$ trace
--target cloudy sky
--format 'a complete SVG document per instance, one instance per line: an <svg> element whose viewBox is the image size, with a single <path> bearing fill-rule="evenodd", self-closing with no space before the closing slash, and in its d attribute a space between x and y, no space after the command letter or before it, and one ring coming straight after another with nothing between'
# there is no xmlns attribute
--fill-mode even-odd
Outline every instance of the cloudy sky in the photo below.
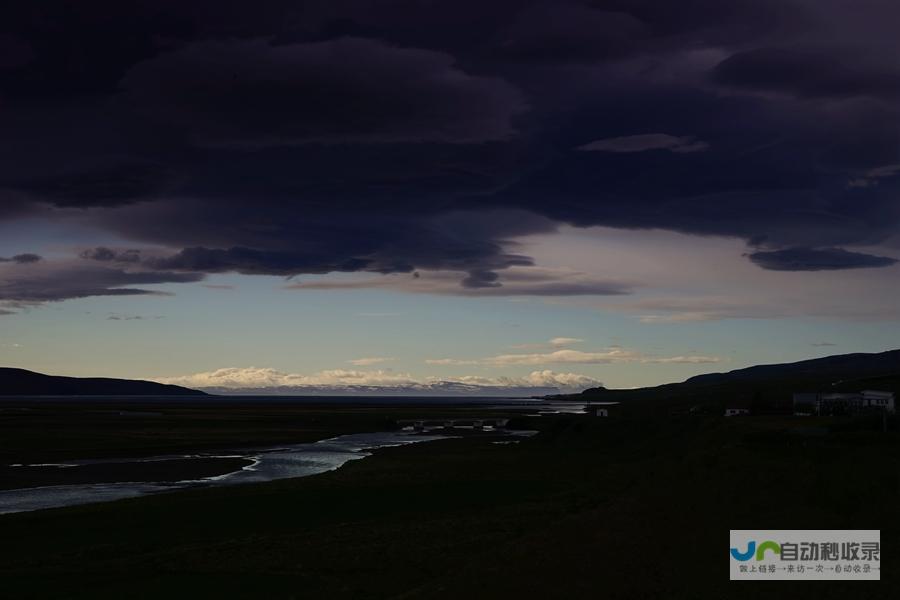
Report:
<svg viewBox="0 0 900 600"><path fill-rule="evenodd" d="M698 373L854 351L879 351L897 346L900 320L900 11L894 0L584 0L468 2L323 0L258 0L250 4L205 1L47 1L0 7L0 364L60 374L151 378L200 386L414 386L446 381L495 386L628 387L680 380Z"/></svg>

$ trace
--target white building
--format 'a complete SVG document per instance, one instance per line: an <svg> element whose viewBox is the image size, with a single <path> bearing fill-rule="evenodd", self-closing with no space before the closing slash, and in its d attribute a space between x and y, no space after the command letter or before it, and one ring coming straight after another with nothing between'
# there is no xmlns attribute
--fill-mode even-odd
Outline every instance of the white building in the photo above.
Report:
<svg viewBox="0 0 900 600"><path fill-rule="evenodd" d="M886 391L870 390L864 390L862 393L862 406L866 408L886 410L889 413L895 413L895 398L894 393Z"/></svg>
<svg viewBox="0 0 900 600"><path fill-rule="evenodd" d="M820 415L836 415L857 414L863 412L878 412L885 411L892 414L895 410L894 394L887 391L868 390L859 392L797 393L793 394L794 414L803 415L813 414Z"/></svg>

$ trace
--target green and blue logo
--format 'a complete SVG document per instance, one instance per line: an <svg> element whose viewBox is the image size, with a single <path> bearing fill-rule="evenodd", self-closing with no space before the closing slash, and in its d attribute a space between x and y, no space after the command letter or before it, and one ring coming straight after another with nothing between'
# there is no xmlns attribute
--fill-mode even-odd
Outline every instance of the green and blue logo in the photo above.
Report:
<svg viewBox="0 0 900 600"><path fill-rule="evenodd" d="M754 540L748 542L746 551L741 551L737 548L732 547L729 552L733 558L739 561L749 561L755 556L755 561L760 561L765 560L765 551L770 550L777 555L781 553L781 548L779 544L771 540L764 541L757 546L757 542Z"/></svg>

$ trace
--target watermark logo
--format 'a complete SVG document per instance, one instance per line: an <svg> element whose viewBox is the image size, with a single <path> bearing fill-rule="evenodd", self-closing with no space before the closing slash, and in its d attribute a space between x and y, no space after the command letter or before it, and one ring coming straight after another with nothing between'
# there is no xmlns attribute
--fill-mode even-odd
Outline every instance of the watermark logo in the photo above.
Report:
<svg viewBox="0 0 900 600"><path fill-rule="evenodd" d="M730 530L730 580L796 580L800 579L821 580L880 580L880 530Z"/></svg>
<svg viewBox="0 0 900 600"><path fill-rule="evenodd" d="M781 554L781 548L779 544L771 540L766 541L761 543L757 550L757 544L755 540L750 540L747 545L747 551L741 552L736 548L731 548L731 554L734 559L741 561L748 561L755 557L756 561L761 561L765 560L765 550L771 550L776 554Z"/></svg>

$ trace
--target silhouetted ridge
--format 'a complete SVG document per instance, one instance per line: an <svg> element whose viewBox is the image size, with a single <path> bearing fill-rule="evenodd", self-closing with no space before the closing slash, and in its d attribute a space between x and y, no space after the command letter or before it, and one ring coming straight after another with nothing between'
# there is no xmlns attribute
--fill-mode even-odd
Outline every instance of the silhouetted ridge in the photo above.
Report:
<svg viewBox="0 0 900 600"><path fill-rule="evenodd" d="M648 408L655 407L667 409L689 408L693 410L711 409L716 410L728 404L751 404L760 412L775 411L787 412L791 410L793 393L817 391L860 391L866 389L880 389L900 393L900 349L878 353L859 353L840 355L789 363L753 366L724 373L714 373L695 376L683 382L644 388L622 390L599 388L588 389L575 398L636 403Z"/></svg>
<svg viewBox="0 0 900 600"><path fill-rule="evenodd" d="M879 353L858 353L832 356L789 363L766 365L760 365L728 372L700 375L687 379L684 384L714 384L741 381L757 381L787 378L825 378L836 384L839 380L867 378L900 373L900 349Z"/></svg>
<svg viewBox="0 0 900 600"><path fill-rule="evenodd" d="M46 375L22 369L0 367L0 396L21 396L44 395L51 396L78 395L82 396L99 395L207 395L203 392L174 385L169 385L146 381L105 378L78 378Z"/></svg>

